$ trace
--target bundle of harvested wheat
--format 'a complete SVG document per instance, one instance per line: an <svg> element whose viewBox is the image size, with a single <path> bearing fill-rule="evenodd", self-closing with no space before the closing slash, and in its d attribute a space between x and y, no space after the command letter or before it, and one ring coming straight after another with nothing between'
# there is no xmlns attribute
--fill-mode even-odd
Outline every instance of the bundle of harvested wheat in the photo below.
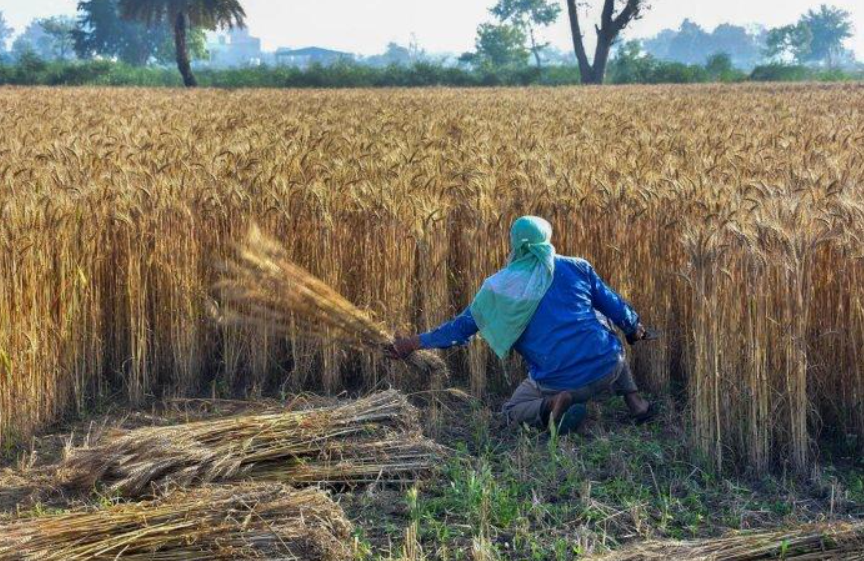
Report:
<svg viewBox="0 0 864 561"><path fill-rule="evenodd" d="M340 507L318 489L295 490L278 483L213 486L174 492L156 501L120 504L99 510L84 509L32 518L23 518L0 525L0 561L36 559L45 560L135 560L286 559L339 560L352 558L348 544L352 527Z"/></svg>
<svg viewBox="0 0 864 561"><path fill-rule="evenodd" d="M683 559L699 561L745 561L766 559L827 560L825 559L864 560L864 522L850 523L820 524L805 525L797 528L751 533L742 533L715 539L680 542L649 542L598 558L607 561L645 561L663 559Z"/></svg>
<svg viewBox="0 0 864 561"><path fill-rule="evenodd" d="M246 238L238 247L233 258L225 264L223 278L214 286L222 307L214 312L222 323L245 323L262 325L289 333L295 332L298 323L309 333L362 351L381 353L393 343L394 337L382 326L332 288L301 267L292 262L282 246L262 232L256 225L252 225ZM412 354L408 361L411 366L429 374L446 377L446 365L440 357L427 349Z"/></svg>
<svg viewBox="0 0 864 561"><path fill-rule="evenodd" d="M63 486L88 490L98 483L127 496L140 495L151 487L174 483L182 485L249 478L283 481L289 483L351 483L384 480L408 481L433 467L441 455L441 448L421 434L416 410L399 391L389 390L339 405L299 411L231 417L163 427L147 427L109 436L97 445L73 450L57 471Z"/></svg>

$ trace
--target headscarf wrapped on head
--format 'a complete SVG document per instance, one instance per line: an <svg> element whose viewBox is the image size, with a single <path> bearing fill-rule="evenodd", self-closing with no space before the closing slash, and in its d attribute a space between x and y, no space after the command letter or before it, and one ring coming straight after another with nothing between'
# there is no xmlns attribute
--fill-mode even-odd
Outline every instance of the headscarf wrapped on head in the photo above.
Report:
<svg viewBox="0 0 864 561"><path fill-rule="evenodd" d="M482 335L499 358L505 358L511 348L524 331L553 281L555 262L555 248L551 243L552 227L545 219L533 216L523 216L513 223L510 234L511 252L507 266L486 280L470 306L471 313Z"/></svg>

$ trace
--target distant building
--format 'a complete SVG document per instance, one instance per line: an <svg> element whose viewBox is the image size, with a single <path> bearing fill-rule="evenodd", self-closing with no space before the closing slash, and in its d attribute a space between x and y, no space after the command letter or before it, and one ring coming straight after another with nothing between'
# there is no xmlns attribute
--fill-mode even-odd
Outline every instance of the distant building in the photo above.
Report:
<svg viewBox="0 0 864 561"><path fill-rule="evenodd" d="M305 68L311 65L316 64L326 66L339 62L347 62L355 60L354 54L317 47L305 47L307 48L295 49L280 48L275 53L275 61L277 65L290 66Z"/></svg>
<svg viewBox="0 0 864 561"><path fill-rule="evenodd" d="M249 66L256 66L261 65L264 57L261 48L261 39L251 36L247 28L236 28L229 31L227 35L219 35L215 42L209 43L207 47L210 54L210 66L216 68L225 68Z"/></svg>

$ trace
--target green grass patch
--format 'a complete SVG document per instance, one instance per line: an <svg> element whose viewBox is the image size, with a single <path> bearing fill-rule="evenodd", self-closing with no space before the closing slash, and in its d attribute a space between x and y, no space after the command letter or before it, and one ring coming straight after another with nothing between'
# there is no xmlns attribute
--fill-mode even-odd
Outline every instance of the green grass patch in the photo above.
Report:
<svg viewBox="0 0 864 561"><path fill-rule="evenodd" d="M767 476L757 479L732 479L715 474L693 463L682 429L660 424L640 428L619 419L614 403L602 410L586 434L565 436L555 441L534 430L501 427L486 410L476 408L466 414L464 436L450 443L456 452L434 479L401 494L401 506L382 516L387 523L375 522L376 538L365 532L364 560L399 558L407 524L416 523L419 545L427 559L472 559L479 546L489 558L514 559L577 559L581 554L609 550L635 540L658 538L687 539L720 535L730 530L770 526L820 518L830 506L818 489ZM864 481L850 473L844 473L846 494L843 501L834 500L835 513L856 508ZM367 499L360 509L367 514L378 508L375 497Z"/></svg>

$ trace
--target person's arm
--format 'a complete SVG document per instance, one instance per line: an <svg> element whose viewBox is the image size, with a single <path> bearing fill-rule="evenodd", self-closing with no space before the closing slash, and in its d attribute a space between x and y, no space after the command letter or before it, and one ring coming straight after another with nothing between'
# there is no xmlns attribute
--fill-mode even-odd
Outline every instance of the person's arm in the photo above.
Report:
<svg viewBox="0 0 864 561"><path fill-rule="evenodd" d="M470 308L466 308L462 313L451 320L430 331L424 333L419 336L420 348L426 349L435 348L441 349L456 346L466 345L470 340L478 331L478 327L470 311Z"/></svg>
<svg viewBox="0 0 864 561"><path fill-rule="evenodd" d="M455 318L426 333L409 337L400 337L395 340L391 348L385 351L387 355L393 358L405 359L414 352L420 349L445 348L466 344L479 329L468 308Z"/></svg>
<svg viewBox="0 0 864 561"><path fill-rule="evenodd" d="M629 340L639 340L644 330L641 325L639 316L625 300L607 285L602 280L591 265L586 262L591 290L592 305L623 331Z"/></svg>

